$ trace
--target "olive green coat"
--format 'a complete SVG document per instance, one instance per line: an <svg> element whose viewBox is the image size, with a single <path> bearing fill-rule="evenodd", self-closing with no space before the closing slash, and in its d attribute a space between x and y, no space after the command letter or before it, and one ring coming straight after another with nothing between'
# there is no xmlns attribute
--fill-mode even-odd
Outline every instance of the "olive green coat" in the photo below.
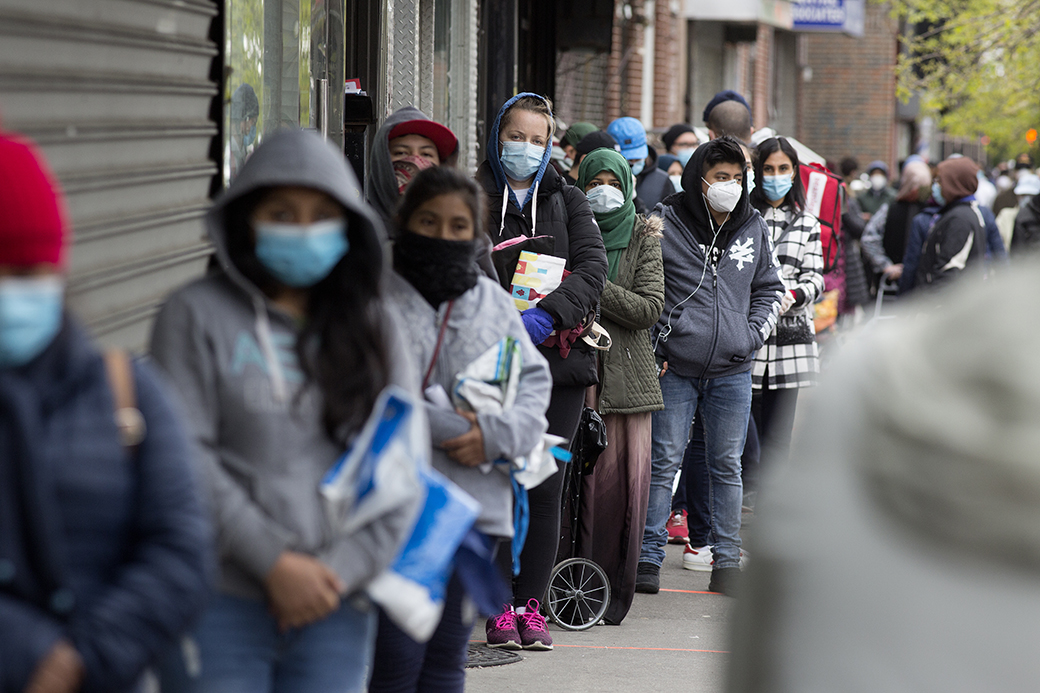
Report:
<svg viewBox="0 0 1040 693"><path fill-rule="evenodd" d="M659 319L664 303L664 275L660 240L663 224L660 218L637 216L631 243L622 253L616 282L608 281L600 299L601 314L599 322L611 334L612 346L608 352L600 352L600 387L598 411L602 414L634 414L664 409L657 368L650 341L650 329Z"/></svg>

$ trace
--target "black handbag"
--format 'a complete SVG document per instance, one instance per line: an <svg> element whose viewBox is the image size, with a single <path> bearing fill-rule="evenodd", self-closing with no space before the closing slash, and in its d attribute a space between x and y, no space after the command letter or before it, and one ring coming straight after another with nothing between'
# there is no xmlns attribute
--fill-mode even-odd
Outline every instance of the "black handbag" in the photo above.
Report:
<svg viewBox="0 0 1040 693"><path fill-rule="evenodd" d="M573 458L573 463L580 465L580 472L584 475L592 474L597 460L608 445L605 423L596 410L589 407L584 407L580 419L577 431L571 447Z"/></svg>

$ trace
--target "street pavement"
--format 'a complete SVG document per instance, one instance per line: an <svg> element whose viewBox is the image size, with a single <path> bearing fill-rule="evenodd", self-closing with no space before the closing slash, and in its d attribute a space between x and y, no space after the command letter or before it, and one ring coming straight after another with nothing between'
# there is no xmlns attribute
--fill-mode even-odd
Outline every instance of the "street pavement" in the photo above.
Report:
<svg viewBox="0 0 1040 693"><path fill-rule="evenodd" d="M661 571L661 590L657 595L636 594L632 608L620 626L599 625L582 632L566 631L549 622L555 649L549 652L521 651L522 661L493 667L467 669L466 689L468 693L536 692L541 693L632 693L680 690L686 693L722 693L730 646L728 625L735 603L733 599L706 591L711 573L689 571L682 568L682 545L668 545L666 559ZM484 642L484 627L481 621L473 631L472 641Z"/></svg>

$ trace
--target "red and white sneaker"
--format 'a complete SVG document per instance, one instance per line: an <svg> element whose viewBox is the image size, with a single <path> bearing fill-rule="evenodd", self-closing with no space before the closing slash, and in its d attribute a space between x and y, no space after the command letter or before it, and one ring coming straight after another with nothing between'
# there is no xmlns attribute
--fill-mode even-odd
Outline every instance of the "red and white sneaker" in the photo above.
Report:
<svg viewBox="0 0 1040 693"><path fill-rule="evenodd" d="M677 544L689 543L689 536L687 514L686 510L674 511L665 524L668 532L668 543Z"/></svg>
<svg viewBox="0 0 1040 693"><path fill-rule="evenodd" d="M712 546L705 546L696 549L689 545L687 545L684 550L682 560L684 569L695 571L708 572L713 571L713 555ZM740 551L739 569L743 569L747 566L748 555L744 550Z"/></svg>
<svg viewBox="0 0 1040 693"><path fill-rule="evenodd" d="M704 572L711 572L713 563L713 556L711 546L706 546L694 549L691 545L687 544L683 552L682 561L683 568L688 570Z"/></svg>

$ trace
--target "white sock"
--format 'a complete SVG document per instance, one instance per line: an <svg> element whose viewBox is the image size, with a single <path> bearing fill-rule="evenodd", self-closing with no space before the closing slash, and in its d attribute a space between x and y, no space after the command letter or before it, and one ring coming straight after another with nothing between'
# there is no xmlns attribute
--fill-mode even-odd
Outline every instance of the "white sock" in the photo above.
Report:
<svg viewBox="0 0 1040 693"><path fill-rule="evenodd" d="M526 606L521 606L523 607L518 607L514 610L518 615L526 613Z"/></svg>

